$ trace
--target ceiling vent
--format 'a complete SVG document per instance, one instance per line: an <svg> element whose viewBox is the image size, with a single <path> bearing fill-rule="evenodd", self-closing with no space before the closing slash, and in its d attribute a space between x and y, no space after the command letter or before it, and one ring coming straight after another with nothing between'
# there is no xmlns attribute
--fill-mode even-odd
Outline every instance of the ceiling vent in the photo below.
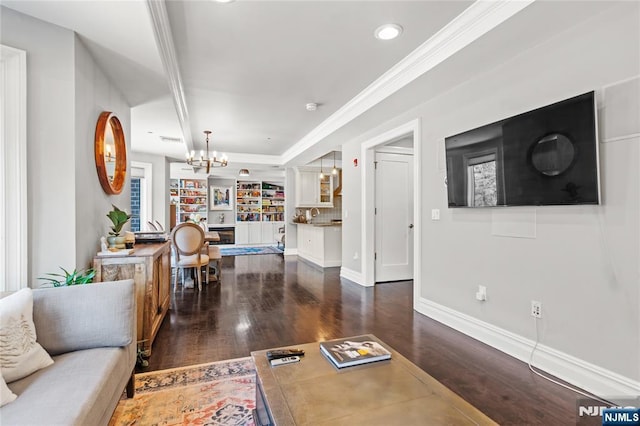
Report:
<svg viewBox="0 0 640 426"><path fill-rule="evenodd" d="M181 138L170 137L164 136L160 136L159 138L161 142L168 143L182 144L182 142L183 142Z"/></svg>

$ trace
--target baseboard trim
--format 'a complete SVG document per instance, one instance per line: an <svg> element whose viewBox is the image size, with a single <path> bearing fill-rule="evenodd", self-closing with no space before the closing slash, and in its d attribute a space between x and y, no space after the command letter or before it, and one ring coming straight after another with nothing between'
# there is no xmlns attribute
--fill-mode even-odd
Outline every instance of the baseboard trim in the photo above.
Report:
<svg viewBox="0 0 640 426"><path fill-rule="evenodd" d="M533 366L587 391L602 397L621 396L637 396L640 392L640 382L631 379L547 346L539 344L534 355ZM526 363L528 361L535 342L529 339L434 302L421 298L416 311L429 317Z"/></svg>
<svg viewBox="0 0 640 426"><path fill-rule="evenodd" d="M366 286L364 283L364 277L362 273L354 271L350 269L345 267L341 267L340 273L340 277L346 279L362 286Z"/></svg>
<svg viewBox="0 0 640 426"><path fill-rule="evenodd" d="M290 249L285 247L284 254L286 256L291 256L298 255L298 251L297 248L294 248Z"/></svg>

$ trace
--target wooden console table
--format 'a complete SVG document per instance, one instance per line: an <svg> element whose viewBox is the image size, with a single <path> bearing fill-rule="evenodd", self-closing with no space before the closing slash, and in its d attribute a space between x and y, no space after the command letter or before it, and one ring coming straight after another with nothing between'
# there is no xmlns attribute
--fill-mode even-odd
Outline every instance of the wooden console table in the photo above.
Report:
<svg viewBox="0 0 640 426"><path fill-rule="evenodd" d="M370 334L370 339L378 342L392 353L391 360L344 368L339 371L321 354L318 343L290 346L303 349L305 353L300 362L275 367L271 367L266 357L267 350L251 352L257 371L256 392L256 408L253 419L257 425L275 425L279 426L324 424L341 425L360 425L365 424L496 425L491 419L391 348Z"/></svg>
<svg viewBox="0 0 640 426"><path fill-rule="evenodd" d="M137 311L137 337L139 348L150 356L153 341L166 314L169 309L170 301L171 264L170 255L170 242L149 244L136 244L133 254L126 256L120 256L94 257L93 266L96 271L95 281L100 282L127 279L133 279L135 284Z"/></svg>

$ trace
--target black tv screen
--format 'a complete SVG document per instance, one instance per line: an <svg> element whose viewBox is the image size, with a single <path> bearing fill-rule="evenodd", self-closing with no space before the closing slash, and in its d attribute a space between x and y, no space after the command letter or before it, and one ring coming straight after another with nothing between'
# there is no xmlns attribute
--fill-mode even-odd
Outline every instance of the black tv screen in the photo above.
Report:
<svg viewBox="0 0 640 426"><path fill-rule="evenodd" d="M581 95L449 137L445 138L448 200L449 207L536 206L550 205L599 204L598 147L594 91Z"/></svg>

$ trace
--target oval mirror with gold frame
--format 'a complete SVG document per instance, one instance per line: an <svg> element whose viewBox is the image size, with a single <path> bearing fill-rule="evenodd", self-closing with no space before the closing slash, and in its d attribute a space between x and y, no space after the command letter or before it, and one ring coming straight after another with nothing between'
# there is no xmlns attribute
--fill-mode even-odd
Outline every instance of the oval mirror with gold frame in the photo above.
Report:
<svg viewBox="0 0 640 426"><path fill-rule="evenodd" d="M126 144L123 130L120 121L112 112L105 111L100 114L96 127L94 144L95 160L96 168L99 180L103 189L107 194L114 195L121 193L124 186L126 175Z"/></svg>

